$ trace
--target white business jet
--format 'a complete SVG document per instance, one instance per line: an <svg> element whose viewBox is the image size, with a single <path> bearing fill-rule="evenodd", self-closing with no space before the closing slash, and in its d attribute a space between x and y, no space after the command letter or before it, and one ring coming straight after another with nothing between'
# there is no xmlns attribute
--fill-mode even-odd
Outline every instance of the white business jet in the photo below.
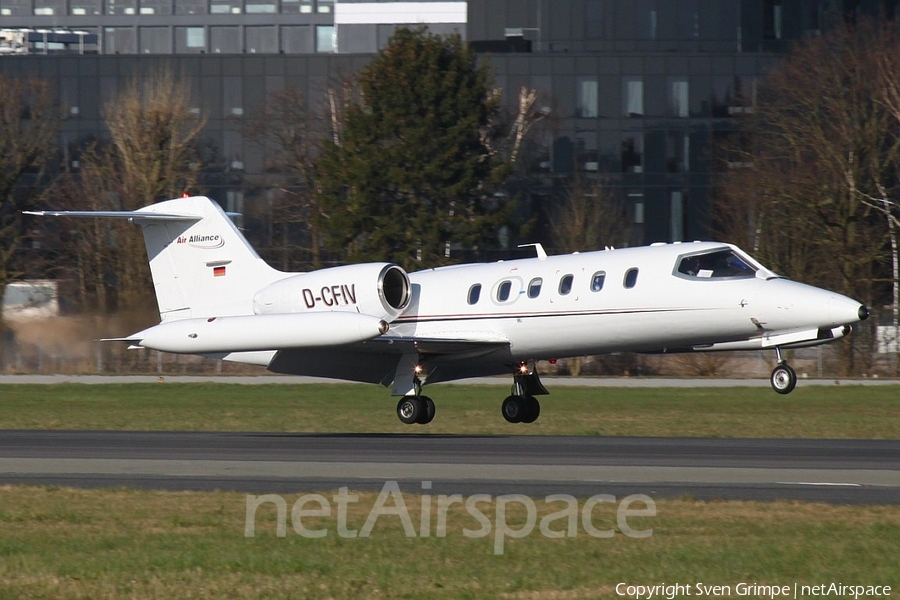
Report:
<svg viewBox="0 0 900 600"><path fill-rule="evenodd" d="M37 215L127 218L142 227L162 323L118 340L165 352L193 354L268 367L268 371L391 385L400 420L407 424L431 422L435 403L421 392L424 384L477 376L512 374L512 394L502 402L502 414L508 422L534 422L541 410L535 396L547 393L534 366L539 360L613 352L679 352L774 349L777 363L770 380L776 392L787 395L796 386L796 374L782 357L782 350L826 343L849 334L852 324L868 317L866 306L844 296L779 277L734 246L716 242L679 243L551 256L535 244L536 257L495 263L457 265L408 273L394 263L371 263L342 266L305 273L286 273L273 269L260 258L218 204L203 196L168 200L133 211L40 211Z"/></svg>

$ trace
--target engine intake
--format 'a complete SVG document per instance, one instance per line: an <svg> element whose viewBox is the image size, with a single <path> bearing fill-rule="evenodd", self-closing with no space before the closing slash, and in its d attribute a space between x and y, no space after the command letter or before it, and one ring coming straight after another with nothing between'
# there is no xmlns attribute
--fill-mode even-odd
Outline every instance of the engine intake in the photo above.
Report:
<svg viewBox="0 0 900 600"><path fill-rule="evenodd" d="M385 303L392 308L401 312L408 306L410 295L410 284L408 276L402 268L394 264L385 267L380 274L378 286L381 295Z"/></svg>

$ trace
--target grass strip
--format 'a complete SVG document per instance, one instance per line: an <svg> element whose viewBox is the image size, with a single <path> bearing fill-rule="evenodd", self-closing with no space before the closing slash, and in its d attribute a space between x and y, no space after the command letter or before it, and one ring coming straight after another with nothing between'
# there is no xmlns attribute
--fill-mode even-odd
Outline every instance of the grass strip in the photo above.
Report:
<svg viewBox="0 0 900 600"><path fill-rule="evenodd" d="M510 425L500 416L500 403L508 391L501 386L437 386L428 389L438 408L434 422L426 426L407 426L400 423L395 414L396 399L379 387L360 385L248 385L163 383L159 384L110 384L104 385L64 384L48 386L8 385L0 387L0 429L153 430L390 433L527 434L568 435L896 439L900 433L899 386L803 386L786 398L762 388L558 388L549 396L541 397L542 411L539 421L530 425Z"/></svg>
<svg viewBox="0 0 900 600"><path fill-rule="evenodd" d="M273 504L260 506L255 515L255 537L245 537L247 495L221 492L140 492L125 490L80 490L48 487L0 486L0 599L41 598L67 599L246 598L595 598L616 597L616 583L735 585L742 582L775 585L838 583L900 587L900 507L827 505L790 502L761 503L728 501L657 500L656 515L629 519L630 527L653 530L651 537L632 539L617 529L616 504L597 504L589 517L594 527L616 529L613 536L602 539L586 534L579 519L576 536L551 539L535 531L519 539L506 539L502 555L495 554L493 536L469 538L462 532L483 527L460 502L447 509L446 537L435 537L436 509L430 509L430 536L420 536L422 496L406 494L402 496L417 535L408 538L399 516L381 515L367 537L345 538L337 534L336 509L330 517L302 517L302 524L310 530L323 529L327 535L313 540L295 532L290 510L301 494L284 496L288 513L286 536L277 537L277 512ZM377 501L377 493L357 493L358 501L347 506L347 528L361 531ZM526 525L526 507L509 503L505 521L511 529ZM537 499L538 522L562 506ZM478 505L494 526L497 499ZM549 529L566 531L566 519L553 522ZM334 491L321 493L330 503Z"/></svg>

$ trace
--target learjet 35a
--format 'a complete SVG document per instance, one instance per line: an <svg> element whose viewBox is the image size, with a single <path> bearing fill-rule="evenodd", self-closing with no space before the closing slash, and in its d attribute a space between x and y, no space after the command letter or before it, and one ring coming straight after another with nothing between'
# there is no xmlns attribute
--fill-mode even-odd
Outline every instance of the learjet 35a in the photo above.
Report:
<svg viewBox="0 0 900 600"><path fill-rule="evenodd" d="M845 296L780 277L731 244L713 242L676 243L552 256L535 244L536 258L435 268L409 273L394 263L370 263L333 267L305 273L287 273L273 269L260 258L218 204L203 196L168 200L133 211L40 211L38 215L126 218L142 227L160 314L160 324L121 339L134 347L197 355L267 367L272 372L383 384L400 398L396 412L403 423L428 423L434 418L434 402L422 393L422 385L476 376L508 374L513 377L512 394L502 402L502 414L508 422L534 422L541 410L535 396L547 393L534 366L538 360L626 351L651 353L773 349L778 360L770 381L776 393L787 394L796 386L796 374L782 357L782 350L826 343L849 334L852 324L868 317L867 307Z"/></svg>

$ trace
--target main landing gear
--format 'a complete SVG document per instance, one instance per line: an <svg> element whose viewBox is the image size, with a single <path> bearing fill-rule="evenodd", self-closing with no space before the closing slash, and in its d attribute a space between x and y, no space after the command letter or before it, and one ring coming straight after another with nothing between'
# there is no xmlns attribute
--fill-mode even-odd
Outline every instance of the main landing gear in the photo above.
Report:
<svg viewBox="0 0 900 600"><path fill-rule="evenodd" d="M401 398L397 406L397 414L401 422L408 424L427 424L431 422L435 415L435 405L432 399L426 396L418 395L409 395Z"/></svg>
<svg viewBox="0 0 900 600"><path fill-rule="evenodd" d="M780 347L775 347L776 353L777 365L772 372L770 379L771 385L775 392L785 395L790 393L795 388L797 381L796 372L788 365L786 360L782 356Z"/></svg>
<svg viewBox="0 0 900 600"><path fill-rule="evenodd" d="M548 394L535 371L533 361L519 363L516 367L511 394L501 404L501 413L506 421L512 423L532 423L537 420L541 412L541 405L534 396ZM399 419L405 424L429 424L435 417L435 405L432 399L421 394L424 380L423 369L418 363L412 363L411 376L400 389L407 392L398 402L396 411Z"/></svg>
<svg viewBox="0 0 900 600"><path fill-rule="evenodd" d="M405 424L428 424L434 419L435 413L435 405L432 399L422 394L423 381L420 377L423 373L422 367L416 362L413 367L412 372L412 389L413 393L402 396L397 405L397 413L399 420Z"/></svg>
<svg viewBox="0 0 900 600"><path fill-rule="evenodd" d="M540 416L541 408L540 404L534 396L548 393L540 381L533 362L527 363L523 362L519 364L515 374L511 394L504 401L501 406L501 412L505 420L510 423L533 423Z"/></svg>
<svg viewBox="0 0 900 600"><path fill-rule="evenodd" d="M534 396L509 395L502 404L501 409L502 414L505 420L510 423L532 423L540 416L540 404Z"/></svg>

